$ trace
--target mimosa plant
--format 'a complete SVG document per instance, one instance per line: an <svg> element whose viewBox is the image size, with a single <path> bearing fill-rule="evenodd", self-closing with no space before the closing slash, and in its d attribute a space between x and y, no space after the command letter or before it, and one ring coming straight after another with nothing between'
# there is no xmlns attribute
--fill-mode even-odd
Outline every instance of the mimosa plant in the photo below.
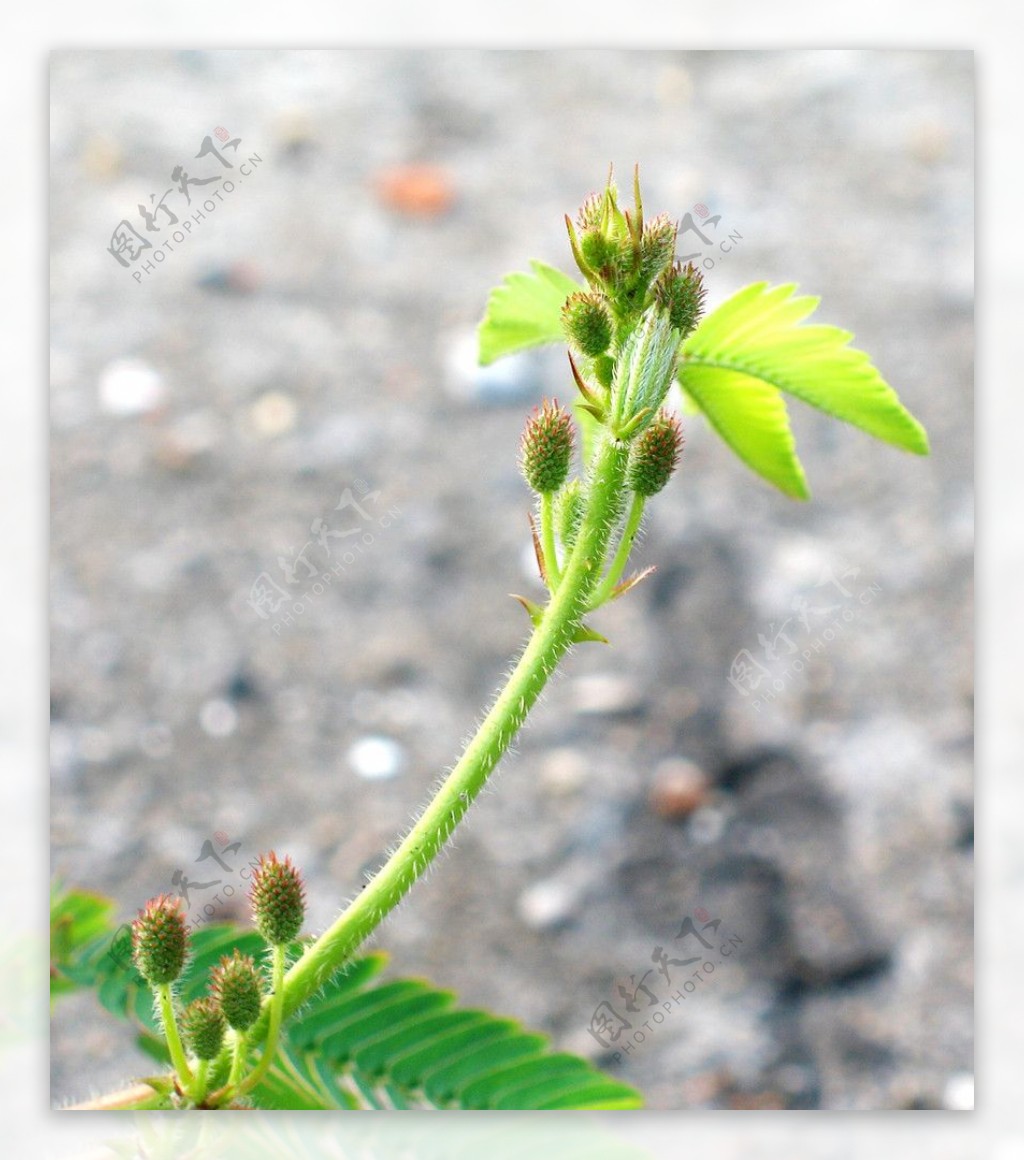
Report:
<svg viewBox="0 0 1024 1160"><path fill-rule="evenodd" d="M604 605L627 594L651 569L625 576L647 505L666 487L680 460L684 434L670 395L678 389L689 410L701 413L746 465L791 498L809 494L788 421L786 394L909 452L928 453L927 435L845 330L804 323L819 302L787 285L752 284L707 314L701 271L675 259L676 226L666 214L646 219L635 174L632 209L622 209L611 174L605 189L586 200L575 221L566 217L570 248L582 282L536 260L528 273L511 274L492 294L478 334L481 363L544 343L569 341L566 381L571 406L547 400L528 417L520 448L520 468L535 498L530 520L544 601L520 596L533 630L509 677L453 769L389 859L327 929L314 938L299 938L305 914L301 876L289 860L264 855L252 883L253 933L222 923L186 937L185 919L175 898L151 899L133 924L134 973L109 958L112 904L78 892L58 893L54 909L54 984L57 992L75 985L96 987L105 1006L138 1022L142 1045L170 1069L83 1108L409 1108L619 1108L639 1106L640 1094L573 1055L552 1051L545 1039L489 1012L457 1008L451 995L417 980L375 981L385 958L359 951L449 839L516 735L554 670L575 645L605 641L594 617Z"/></svg>

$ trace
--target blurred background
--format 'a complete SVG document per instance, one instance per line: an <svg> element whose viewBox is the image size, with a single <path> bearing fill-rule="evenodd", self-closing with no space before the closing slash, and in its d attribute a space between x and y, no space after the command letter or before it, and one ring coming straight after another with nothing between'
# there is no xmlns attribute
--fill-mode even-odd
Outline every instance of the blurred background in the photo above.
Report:
<svg viewBox="0 0 1024 1160"><path fill-rule="evenodd" d="M919 461L795 405L790 412L814 501L797 505L749 474L700 419L687 419L683 468L651 509L637 561L658 573L599 617L612 646L585 646L568 660L450 849L378 935L396 974L418 973L537 1028L643 1089L651 1108L964 1108L972 1105L973 57L956 51L638 52L428 50L59 52L51 58L51 486L52 862L56 876L115 896L126 919L153 893L185 891L192 920L245 916L239 867L268 847L292 854L309 879L310 930L321 929L361 884L452 762L526 635L526 618L507 593L538 594L515 450L525 414L544 394L570 395L561 349L477 368L473 335L492 285L536 257L571 271L563 221L615 166L624 186L639 161L646 209L686 223L678 249L704 264L711 306L748 281L792 282L823 299L818 318L850 329L930 433L933 456ZM127 1031L85 995L64 1001L54 1022L52 1099L59 1103L146 1069ZM666 1021L638 1040L648 994L671 991L658 954L687 959L675 937L688 917L739 941ZM636 1023L608 1046L590 1032L604 1002ZM757 689L738 679L737 657L760 666Z"/></svg>

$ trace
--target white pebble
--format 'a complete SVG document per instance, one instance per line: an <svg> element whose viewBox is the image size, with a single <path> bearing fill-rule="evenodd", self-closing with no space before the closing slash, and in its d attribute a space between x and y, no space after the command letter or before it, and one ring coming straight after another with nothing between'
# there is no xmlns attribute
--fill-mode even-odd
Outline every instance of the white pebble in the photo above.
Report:
<svg viewBox="0 0 1024 1160"><path fill-rule="evenodd" d="M517 904L519 915L528 926L537 930L549 929L558 925L571 915L575 902L575 894L566 884L551 880L534 883L520 894Z"/></svg>
<svg viewBox="0 0 1024 1160"><path fill-rule="evenodd" d="M151 412L158 408L164 399L164 387L161 375L147 363L139 359L126 358L112 361L102 371L99 380L99 400L101 408L108 413L125 416L144 414Z"/></svg>
<svg viewBox="0 0 1024 1160"><path fill-rule="evenodd" d="M294 427L297 417L297 407L291 396L280 392L267 392L260 396L250 408L249 417L255 431L260 437L269 439L288 432Z"/></svg>
<svg viewBox="0 0 1024 1160"><path fill-rule="evenodd" d="M403 747L393 739L382 736L373 735L362 738L351 746L348 752L348 760L353 770L358 776L368 780L381 780L393 778L401 771L405 763L405 755Z"/></svg>

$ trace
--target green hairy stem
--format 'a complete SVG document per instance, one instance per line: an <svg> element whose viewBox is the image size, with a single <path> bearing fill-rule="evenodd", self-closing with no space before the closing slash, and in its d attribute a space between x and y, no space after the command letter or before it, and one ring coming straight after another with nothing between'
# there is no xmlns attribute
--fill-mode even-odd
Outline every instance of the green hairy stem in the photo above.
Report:
<svg viewBox="0 0 1024 1160"><path fill-rule="evenodd" d="M396 906L442 848L508 748L560 660L570 648L601 575L619 510L629 447L606 435L594 452L584 514L578 535L559 583L514 670L461 757L406 837L381 869L326 932L316 940L286 974L282 988L285 1018L312 995L350 956ZM262 1036L269 1017L267 1004L252 1037Z"/></svg>

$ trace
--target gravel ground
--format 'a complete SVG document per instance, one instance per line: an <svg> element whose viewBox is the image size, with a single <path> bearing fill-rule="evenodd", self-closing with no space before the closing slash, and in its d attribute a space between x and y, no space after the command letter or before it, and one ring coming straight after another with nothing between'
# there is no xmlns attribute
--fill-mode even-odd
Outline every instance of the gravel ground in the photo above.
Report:
<svg viewBox="0 0 1024 1160"><path fill-rule="evenodd" d="M314 931L357 889L457 752L525 636L525 619L508 592L536 593L515 447L525 412L545 393L569 393L561 351L475 369L471 338L491 285L535 256L570 269L562 216L602 183L610 160L623 175L639 160L647 209L702 224L712 304L750 280L793 281L821 298L820 319L849 327L930 432L933 456L918 461L802 409L792 419L815 500L796 505L749 475L699 419L688 420L683 470L652 508L640 555L659 572L599 619L612 644L574 653L449 851L378 935L397 973L423 973L474 1003L514 1015L642 1088L652 1108L964 1108L972 1103L973 59L959 52L330 51L326 52L60 52L51 58L53 871L116 897L124 916L185 873L198 922L219 878L227 917L241 862L270 847L291 853L307 873ZM145 1068L125 1032L81 995L59 1007L52 1038L52 1098L60 1104ZM642 1029L650 993L662 999L694 970L666 963L685 918L716 927L713 962L661 1024ZM633 1027L603 1048L587 1028L602 1001L626 1014L619 987L634 995ZM746 695L728 680L742 649L769 668L777 693ZM122 218L154 247L123 267L107 247ZM304 596L263 618L250 601L257 583ZM235 185L178 186L227 173ZM154 256L186 219L192 231ZM310 577L338 567L319 594Z"/></svg>

